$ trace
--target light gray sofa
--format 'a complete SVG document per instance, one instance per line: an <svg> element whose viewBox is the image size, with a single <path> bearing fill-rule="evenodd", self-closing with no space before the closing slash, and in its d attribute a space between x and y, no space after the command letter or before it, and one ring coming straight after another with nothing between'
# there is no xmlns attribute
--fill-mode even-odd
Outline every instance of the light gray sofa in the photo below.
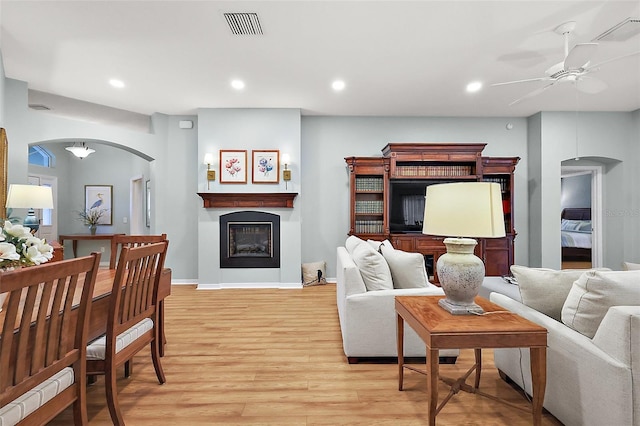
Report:
<svg viewBox="0 0 640 426"><path fill-rule="evenodd" d="M547 381L544 406L550 413L567 426L584 426L621 425L640 426L640 306L612 306L607 309L592 338L531 307L500 293L501 289L513 292L513 286L508 284L494 286L490 295L491 301L548 329L547 372ZM495 349L494 354L495 364L502 376L506 376L531 395L530 352L526 349ZM593 272L586 279L584 274L573 283L567 301L574 296L581 303L590 296L586 293L575 294L577 281L585 281L587 289L597 281L598 277L610 276L619 277L619 271ZM566 305L562 309L562 320L566 322Z"/></svg>
<svg viewBox="0 0 640 426"><path fill-rule="evenodd" d="M344 352L350 363L357 362L359 358L383 357L397 357L395 300L395 296L402 295L440 295L444 294L441 288L431 284L424 288L393 289L368 291L359 270L348 251L343 247L337 247L337 275L336 290L337 302ZM404 342L405 357L425 357L425 344L410 327L405 327ZM459 354L458 350L440 351L440 362L453 363Z"/></svg>

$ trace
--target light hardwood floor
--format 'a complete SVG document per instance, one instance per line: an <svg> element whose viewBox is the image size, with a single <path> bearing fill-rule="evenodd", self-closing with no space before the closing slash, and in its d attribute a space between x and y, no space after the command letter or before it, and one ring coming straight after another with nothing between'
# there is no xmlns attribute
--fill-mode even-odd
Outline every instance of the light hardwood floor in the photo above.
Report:
<svg viewBox="0 0 640 426"><path fill-rule="evenodd" d="M343 353L335 297L335 285L329 284L296 290L196 290L194 286L174 286L166 304L166 328L168 343L162 362L167 379L166 385L158 384L148 352L135 357L133 374L130 379L119 378L119 399L127 425L345 425L423 425L427 422L425 377L408 370L405 375L405 391L397 391L397 365L389 362L348 364ZM461 392L453 397L436 418L439 425L531 425L530 414L476 395ZM484 351L482 389L527 407L525 397L500 379L493 365L492 351ZM105 402L104 381L101 377L88 391L89 425L111 425ZM441 366L441 374L456 377L472 364L473 351L463 350L455 366ZM54 420L53 425L72 425L71 411L67 410ZM544 413L543 425L561 425L551 414ZM439 391L442 398L447 390L442 382Z"/></svg>

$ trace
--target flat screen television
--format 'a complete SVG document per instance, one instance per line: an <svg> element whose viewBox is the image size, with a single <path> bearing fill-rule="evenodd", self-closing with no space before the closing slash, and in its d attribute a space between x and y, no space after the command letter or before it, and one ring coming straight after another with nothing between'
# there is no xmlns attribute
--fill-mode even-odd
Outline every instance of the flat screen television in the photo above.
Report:
<svg viewBox="0 0 640 426"><path fill-rule="evenodd" d="M432 184L443 183L440 181L419 179L421 180L390 180L390 215L389 220L391 233L421 233L424 216L424 210L426 187Z"/></svg>

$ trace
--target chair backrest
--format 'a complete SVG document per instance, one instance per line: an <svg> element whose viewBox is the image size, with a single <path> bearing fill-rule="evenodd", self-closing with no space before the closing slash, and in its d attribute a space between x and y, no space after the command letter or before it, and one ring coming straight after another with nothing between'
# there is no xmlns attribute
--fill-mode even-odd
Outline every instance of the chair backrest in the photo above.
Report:
<svg viewBox="0 0 640 426"><path fill-rule="evenodd" d="M0 316L0 408L16 399L67 367L73 366L77 392L57 395L57 403L48 403L40 408L45 412L37 415L45 423L80 397L84 398L85 386L86 359L85 348L87 343L88 319L101 253L93 253L89 256L24 268L16 271L0 273L0 293L8 293L5 308Z"/></svg>
<svg viewBox="0 0 640 426"><path fill-rule="evenodd" d="M114 236L110 258L110 262L109 269L116 269L118 256L123 247L135 247L148 244L162 242L166 240L166 234L156 235L130 235L120 234Z"/></svg>
<svg viewBox="0 0 640 426"><path fill-rule="evenodd" d="M158 286L166 255L168 241L164 240L163 242L130 247L123 247L119 257L111 295L107 328L106 350L108 354L115 346L116 336L146 318L152 318L155 313Z"/></svg>

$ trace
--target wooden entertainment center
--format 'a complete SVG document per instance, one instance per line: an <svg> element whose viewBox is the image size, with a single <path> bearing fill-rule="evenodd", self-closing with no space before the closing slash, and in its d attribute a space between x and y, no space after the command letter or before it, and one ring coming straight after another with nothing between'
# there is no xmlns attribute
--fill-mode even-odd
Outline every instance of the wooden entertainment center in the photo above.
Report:
<svg viewBox="0 0 640 426"><path fill-rule="evenodd" d="M382 157L345 157L350 173L350 226L349 235L355 235L363 239L390 240L394 247L403 251L418 252L424 255L430 277L434 282L438 282L435 266L439 256L446 252L442 236L422 235L422 226L426 186L433 184L463 181L486 181L500 183L502 192L506 237L495 239L479 239L475 254L484 261L487 276L507 275L514 260L514 240L516 233L513 224L514 211L513 176L519 157L483 157L482 152L487 144L437 143L389 143L382 150Z"/></svg>

